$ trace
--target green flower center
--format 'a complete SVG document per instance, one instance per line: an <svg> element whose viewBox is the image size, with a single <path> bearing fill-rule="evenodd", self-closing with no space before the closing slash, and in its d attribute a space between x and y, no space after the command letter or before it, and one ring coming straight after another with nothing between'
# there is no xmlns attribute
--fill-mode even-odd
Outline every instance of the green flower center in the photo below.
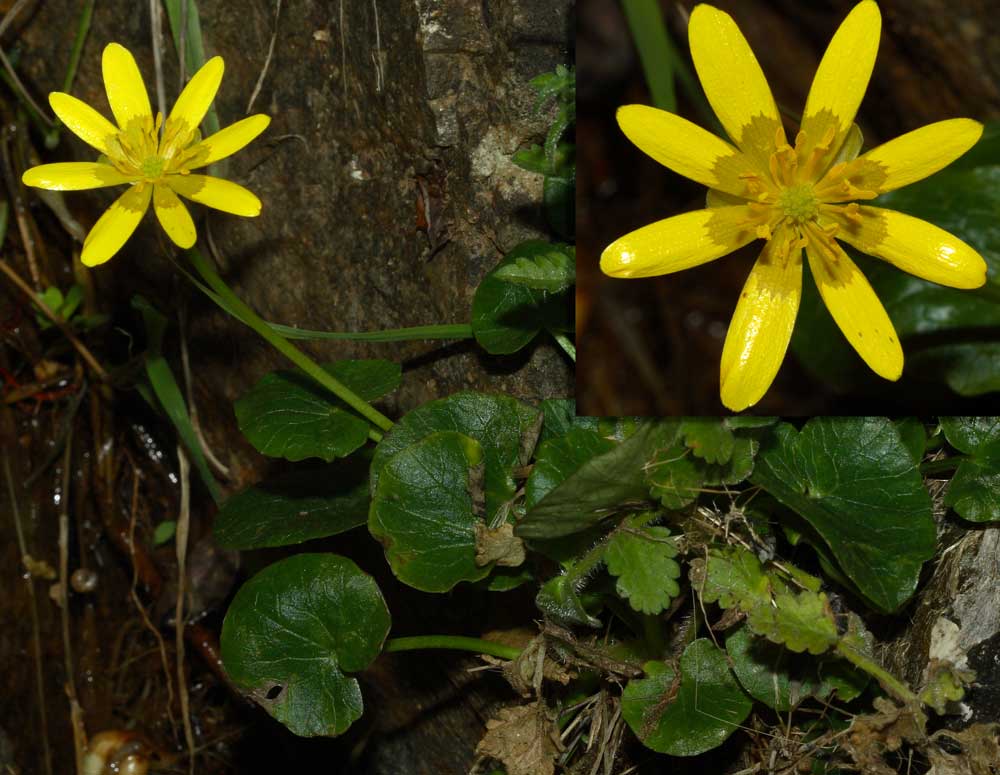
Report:
<svg viewBox="0 0 1000 775"><path fill-rule="evenodd" d="M156 180L162 175L165 165L165 160L157 156L151 156L144 159L141 164L140 170L143 177L149 180Z"/></svg>
<svg viewBox="0 0 1000 775"><path fill-rule="evenodd" d="M819 203L811 184L802 184L785 188L781 193L778 201L778 205L788 219L796 223L801 224L813 219L818 213Z"/></svg>

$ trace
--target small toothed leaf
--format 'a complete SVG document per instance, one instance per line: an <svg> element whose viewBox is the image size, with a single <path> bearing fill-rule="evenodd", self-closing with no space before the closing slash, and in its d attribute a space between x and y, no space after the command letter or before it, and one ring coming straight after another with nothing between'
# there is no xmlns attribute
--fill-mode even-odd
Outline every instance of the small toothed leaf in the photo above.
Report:
<svg viewBox="0 0 1000 775"><path fill-rule="evenodd" d="M564 250L554 250L550 252L518 257L513 262L502 267L495 272L496 278L537 290L542 290L554 293L561 291L575 284L576 270L572 247Z"/></svg>
<svg viewBox="0 0 1000 775"><path fill-rule="evenodd" d="M648 614L656 614L668 607L672 599L681 592L676 580L680 577L681 568L675 560L678 550L666 527L645 527L635 530L622 531L615 534L607 545L604 556L609 573L617 578L616 588L619 595L628 600L633 609Z"/></svg>
<svg viewBox="0 0 1000 775"><path fill-rule="evenodd" d="M812 654L821 654L833 647L840 638L824 593L802 591L797 594L782 592L775 594L773 604L756 605L748 610L748 624L754 631L775 643L784 645L793 652L808 651Z"/></svg>
<svg viewBox="0 0 1000 775"><path fill-rule="evenodd" d="M730 547L723 549L709 549L707 560L699 558L691 562L690 577L693 586L705 602L716 602L723 608L739 607L744 612L769 603L771 586L758 558L750 552L739 548Z"/></svg>

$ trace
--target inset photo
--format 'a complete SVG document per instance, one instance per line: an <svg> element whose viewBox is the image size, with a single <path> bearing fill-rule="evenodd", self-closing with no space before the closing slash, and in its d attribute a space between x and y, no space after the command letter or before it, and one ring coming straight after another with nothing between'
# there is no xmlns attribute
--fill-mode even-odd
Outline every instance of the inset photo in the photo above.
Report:
<svg viewBox="0 0 1000 775"><path fill-rule="evenodd" d="M832 0L806 4L785 0L721 0L717 5L645 0L584 0L579 4L577 109L578 189L577 401L579 414L670 416L746 413L772 415L989 413L1000 385L1000 98L992 22L983 3L958 2L942 15L931 0Z"/></svg>

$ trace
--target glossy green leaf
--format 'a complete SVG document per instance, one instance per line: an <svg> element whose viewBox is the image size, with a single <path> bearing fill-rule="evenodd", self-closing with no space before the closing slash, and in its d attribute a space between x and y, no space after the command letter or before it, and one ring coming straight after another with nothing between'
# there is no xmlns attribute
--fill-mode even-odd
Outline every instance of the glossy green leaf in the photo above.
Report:
<svg viewBox="0 0 1000 775"><path fill-rule="evenodd" d="M367 441L369 425L342 402L303 373L290 371L276 371L266 375L247 393L234 404L239 428L260 453L273 457L282 457L293 462L317 457L328 462L354 452ZM371 401L395 389L401 381L401 370L398 364L382 360L357 361L344 360L323 368L366 401Z"/></svg>
<svg viewBox="0 0 1000 775"><path fill-rule="evenodd" d="M293 733L302 736L333 736L341 734L362 715L362 698L357 680L348 675L365 669L380 652L390 627L390 616L377 584L349 559L329 554L299 554L277 562L260 572L241 587L226 614L221 633L222 660L229 678Z"/></svg>
<svg viewBox="0 0 1000 775"><path fill-rule="evenodd" d="M940 418L941 425L949 444L967 455L968 459L962 461L948 485L943 502L963 518L975 522L987 522L1000 520L1000 417L944 417Z"/></svg>
<svg viewBox="0 0 1000 775"><path fill-rule="evenodd" d="M655 751L675 756L695 756L717 747L731 735L750 713L753 703L740 687L729 668L725 654L708 639L703 638L694 641L686 648L680 660L680 676L668 663L650 662L645 664L646 678L631 680L623 693L622 714L629 726L645 745Z"/></svg>
<svg viewBox="0 0 1000 775"><path fill-rule="evenodd" d="M679 551L666 527L646 526L647 527L624 529L614 534L605 549L604 557L609 573L616 578L616 590L619 596L627 600L633 609L648 614L658 614L669 606L672 599L679 595L680 589L677 581L682 571L675 558Z"/></svg>
<svg viewBox="0 0 1000 775"><path fill-rule="evenodd" d="M930 346L914 353L909 359L907 369L922 378L944 381L952 391L961 396L974 397L987 393L1000 391L1000 342L982 341L962 344L950 344Z"/></svg>
<svg viewBox="0 0 1000 775"><path fill-rule="evenodd" d="M576 402L572 399L545 399L538 406L544 417L542 430L538 440L539 445L552 438L563 435L573 428L588 428L592 430L598 430L598 417L578 416L576 412Z"/></svg>
<svg viewBox="0 0 1000 775"><path fill-rule="evenodd" d="M383 545L387 561L399 580L417 589L430 592L445 592L461 581L477 581L489 573L492 565L478 566L475 559L476 525L482 523L482 508L484 453L479 441L459 433L447 431L431 434L391 457L382 468L372 500L369 519L369 531Z"/></svg>
<svg viewBox="0 0 1000 775"><path fill-rule="evenodd" d="M727 634L725 644L733 670L743 688L756 699L779 711L789 711L808 697L826 698L835 692L839 700L848 701L858 696L868 684L868 676L844 660L837 658L818 658L814 656L797 654L752 633L748 627L742 626Z"/></svg>
<svg viewBox="0 0 1000 775"><path fill-rule="evenodd" d="M530 288L555 293L562 291L575 284L576 272L574 250L567 246L553 246L554 249L547 253L539 253L529 257L523 256L516 258L514 262L499 268L494 275L499 279Z"/></svg>
<svg viewBox="0 0 1000 775"><path fill-rule="evenodd" d="M502 280L496 274L509 266L516 266L519 259L529 259L552 252L554 246L550 243L538 240L528 240L513 248L504 258L483 280L477 289L472 304L472 324L474 336L483 349L492 354L510 354L530 343L541 330L565 331L573 329L572 321L571 296L567 291L553 294L543 290L536 290Z"/></svg>
<svg viewBox="0 0 1000 775"><path fill-rule="evenodd" d="M516 491L513 470L527 464L535 447L540 427L541 416L538 410L508 396L465 391L424 404L405 415L382 440L377 446L371 468L371 484L373 493L378 484L381 471L395 454L437 431L454 431L472 437L482 446L485 463L485 519L491 524L498 510L506 507L513 498Z"/></svg>
<svg viewBox="0 0 1000 775"><path fill-rule="evenodd" d="M887 418L826 417L809 420L800 432L789 424L778 425L762 443L751 480L806 520L829 547L838 564L867 599L878 609L889 613L903 604L914 592L923 563L934 555L936 534L930 499L914 461L893 424Z"/></svg>
<svg viewBox="0 0 1000 775"><path fill-rule="evenodd" d="M595 457L605 453L617 446L615 442L601 436L595 431L583 428L573 428L563 435L549 440L539 446L535 461L525 485L525 505L529 510L551 491L579 469L585 463Z"/></svg>
<svg viewBox="0 0 1000 775"><path fill-rule="evenodd" d="M298 470L260 482L227 499L218 512L213 527L214 540L222 547L242 550L291 545L344 532L367 522L370 499L367 476L368 460L362 457L340 461L331 465Z"/></svg>
<svg viewBox="0 0 1000 775"><path fill-rule="evenodd" d="M638 426L637 430L624 441L603 454L592 457L529 509L515 532L525 538L554 538L585 530L624 506L642 504L649 498L644 469L659 449L669 445L676 434L676 423L650 421Z"/></svg>
<svg viewBox="0 0 1000 775"><path fill-rule="evenodd" d="M923 423L919 418L909 417L895 420L894 423L904 445L910 454L911 458L915 464L919 465L923 458L927 444L927 434Z"/></svg>

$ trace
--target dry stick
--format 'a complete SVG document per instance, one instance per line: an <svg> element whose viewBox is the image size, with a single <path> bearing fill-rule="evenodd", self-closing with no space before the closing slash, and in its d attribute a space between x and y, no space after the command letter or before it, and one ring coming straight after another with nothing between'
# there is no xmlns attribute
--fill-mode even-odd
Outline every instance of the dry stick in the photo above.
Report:
<svg viewBox="0 0 1000 775"><path fill-rule="evenodd" d="M195 749L194 735L190 719L189 699L184 670L184 628L183 607L186 584L186 558L190 524L190 467L186 452L182 444L178 444L177 448L181 489L181 499L175 538L175 544L178 572L177 591L175 609L175 641L177 678L185 737L189 755L189 774L194 775Z"/></svg>
<svg viewBox="0 0 1000 775"><path fill-rule="evenodd" d="M157 642L163 669L167 684L167 711L172 730L176 731L176 720L173 714L173 707L174 693L172 677L164 640L159 630L151 621L138 595L137 588L139 574L135 551L135 529L137 520L139 484L140 480L137 468L133 462L133 482L128 544L133 571L130 592L131 598L139 613L144 625L153 635Z"/></svg>
<svg viewBox="0 0 1000 775"><path fill-rule="evenodd" d="M280 13L282 0L276 0L274 26L274 30L272 34L268 50L264 64L247 105L246 114L250 114L253 104L260 91L271 61L275 47L278 30L277 26Z"/></svg>
<svg viewBox="0 0 1000 775"><path fill-rule="evenodd" d="M32 279L36 289L40 291L42 287L42 278L35 252L35 235L29 227L25 204L20 181L15 179L10 155L9 136L5 131L0 148L3 160L3 176L12 202L15 219L17 223Z"/></svg>
<svg viewBox="0 0 1000 775"><path fill-rule="evenodd" d="M50 321L60 329L101 382L108 382L109 376L90 351L79 339L66 323L64 319L52 310L9 265L5 260L0 259L0 269L29 299Z"/></svg>
<svg viewBox="0 0 1000 775"><path fill-rule="evenodd" d="M343 0L340 0L339 7L339 19L341 50L342 72L343 97L346 103L347 93L347 79L346 40L344 24L344 9Z"/></svg>
<svg viewBox="0 0 1000 775"><path fill-rule="evenodd" d="M152 45L154 57L154 63L155 79L157 92L158 112L166 118L166 102L162 60L162 23L160 12L159 0L150 0L151 28Z"/></svg>
<svg viewBox="0 0 1000 775"><path fill-rule="evenodd" d="M194 399L193 384L187 340L187 325L186 304L182 303L179 309L178 316L180 332L181 354L182 369L189 415L195 435L206 459L216 471L228 480L231 479L231 474L227 466L219 460L207 443L201 428L196 404Z"/></svg>
<svg viewBox="0 0 1000 775"><path fill-rule="evenodd" d="M43 674L40 629L33 576L26 570L23 577L26 584L30 603L33 638L33 651L36 673L36 683L38 694L38 709L40 717L42 738L42 747L47 775L53 775L51 752L46 711L47 703ZM21 523L17 498L8 454L4 454L3 459L7 486L10 498L16 533L23 565L27 570L27 561L28 553Z"/></svg>
<svg viewBox="0 0 1000 775"><path fill-rule="evenodd" d="M69 525L69 490L71 479L72 451L72 426L66 437L63 459L63 468L61 484L61 500L58 525L59 573L58 590L66 676L65 690L69 701L71 724L73 733L76 769L77 773L82 773L86 746L86 735L82 708L79 702L75 684L75 673L70 632L68 583Z"/></svg>

